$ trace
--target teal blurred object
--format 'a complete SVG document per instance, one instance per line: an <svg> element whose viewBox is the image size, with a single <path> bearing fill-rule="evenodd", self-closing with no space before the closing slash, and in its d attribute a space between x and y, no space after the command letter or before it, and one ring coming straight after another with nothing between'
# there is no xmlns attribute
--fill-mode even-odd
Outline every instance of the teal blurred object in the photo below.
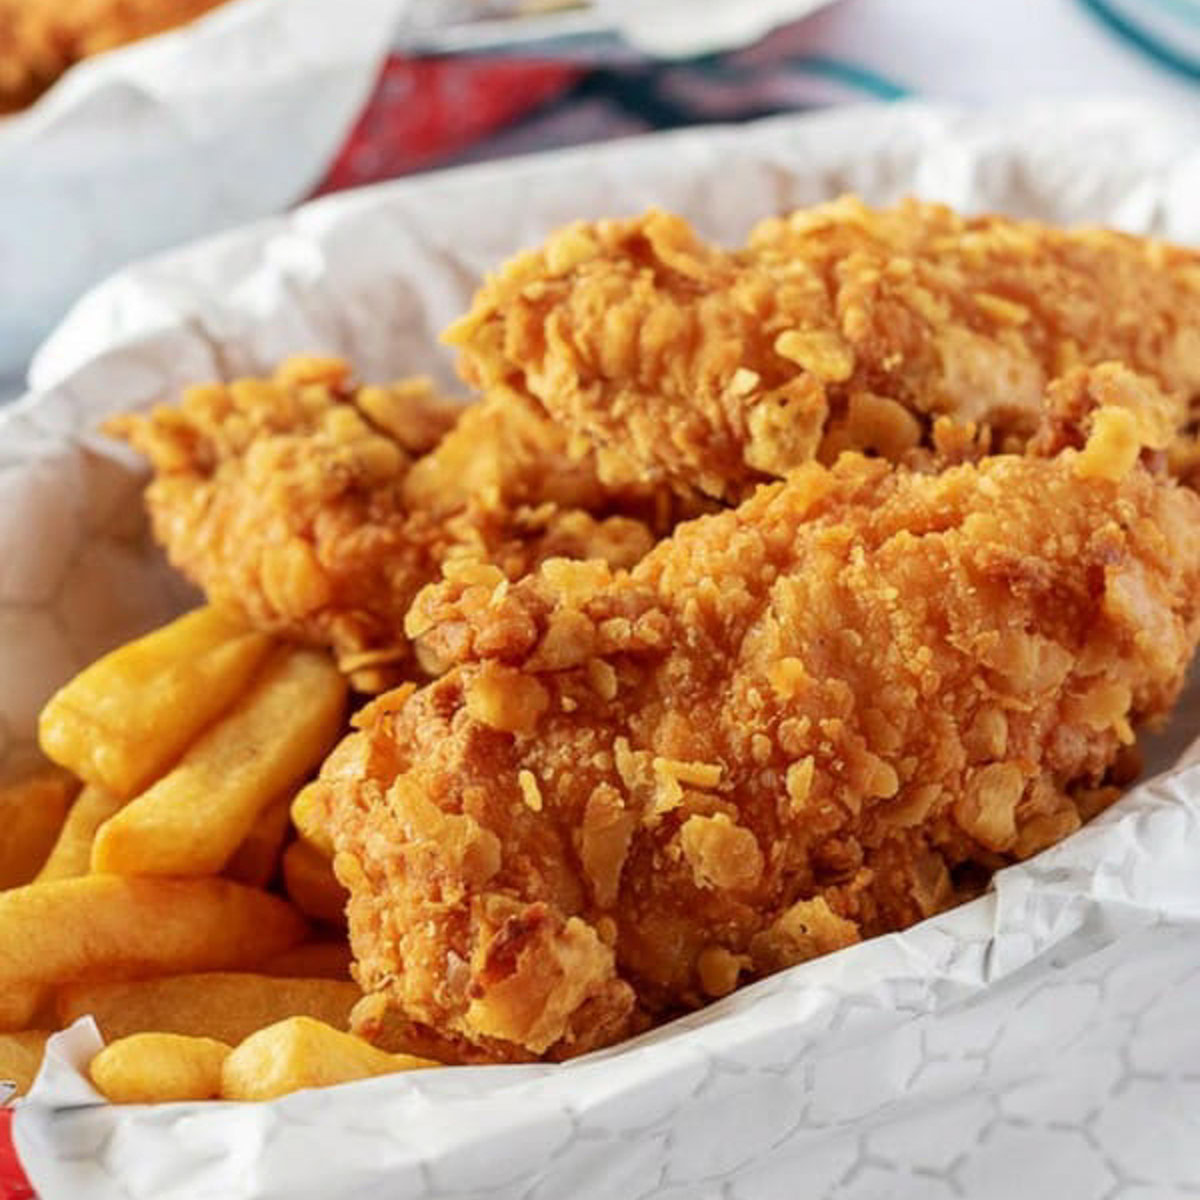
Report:
<svg viewBox="0 0 1200 1200"><path fill-rule="evenodd" d="M1158 65L1193 81L1200 82L1200 0L1080 0L1081 4L1119 38Z"/></svg>

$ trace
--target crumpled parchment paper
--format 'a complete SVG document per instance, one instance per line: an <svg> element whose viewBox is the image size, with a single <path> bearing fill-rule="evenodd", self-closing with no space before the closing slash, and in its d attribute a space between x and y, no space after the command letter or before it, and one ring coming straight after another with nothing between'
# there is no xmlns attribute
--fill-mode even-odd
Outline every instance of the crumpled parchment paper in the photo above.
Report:
<svg viewBox="0 0 1200 1200"><path fill-rule="evenodd" d="M1195 688L1165 736L1151 746L1151 771L1169 769L1060 846L998 875L988 896L908 930L787 971L647 1036L564 1066L462 1068L402 1075L257 1105L100 1106L80 1073L99 1041L87 1020L56 1038L37 1086L15 1115L14 1136L25 1167L45 1200L409 1198L808 1197L1176 1197L1200 1190L1200 1023L1200 754L1172 766L1200 727ZM424 370L450 377L434 333L463 308L478 273L562 222L664 205L689 215L706 234L734 240L760 215L854 189L879 202L907 193L1067 222L1098 221L1200 243L1200 148L1163 111L1101 104L968 114L903 104L670 135L465 170L341 196L126 272L86 298L36 359L33 394L0 418L0 768L12 770L31 754L36 710L49 691L92 655L174 613L190 596L148 543L138 509L139 465L93 432L102 415L172 396L187 381L267 370L283 354L305 350L347 353L367 378Z"/></svg>

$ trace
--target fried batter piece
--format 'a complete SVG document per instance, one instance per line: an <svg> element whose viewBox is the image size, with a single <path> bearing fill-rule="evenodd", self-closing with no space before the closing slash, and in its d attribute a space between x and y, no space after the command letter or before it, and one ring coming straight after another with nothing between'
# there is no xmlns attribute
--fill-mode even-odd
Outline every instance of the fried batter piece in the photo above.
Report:
<svg viewBox="0 0 1200 1200"><path fill-rule="evenodd" d="M609 491L597 484L585 461L561 469L545 498L538 487L565 458L565 437L538 416L508 419L498 403L468 407L436 396L427 381L411 380L387 387L355 387L341 359L295 358L284 363L272 378L192 388L179 406L114 419L106 428L147 455L156 471L145 495L155 534L176 567L205 589L211 602L240 610L255 626L300 640L330 645L358 688L372 692L393 684L412 666L402 620L417 591L447 568L479 561L495 563L506 577L518 578L548 557L599 557L620 567L638 561L655 539L645 521L621 516L593 516L583 505L617 511L623 502L653 508L650 493Z"/></svg>
<svg viewBox="0 0 1200 1200"><path fill-rule="evenodd" d="M356 1027L379 1041L430 1046L462 1059L562 1058L614 1041L652 1021L727 993L740 983L924 918L975 894L993 870L1057 842L1114 799L1127 775L1135 726L1169 711L1200 635L1200 498L1128 455L1125 408L1093 412L1088 444L1051 458L997 456L928 476L848 453L831 470L812 462L733 509L682 525L629 573L598 563L550 562L512 586L494 569L429 587L414 605L407 628L449 673L419 691L410 686L375 699L322 771L359 978L367 996Z"/></svg>
<svg viewBox="0 0 1200 1200"><path fill-rule="evenodd" d="M224 0L0 0L0 113L26 107L79 60L189 22L217 6Z"/></svg>
<svg viewBox="0 0 1200 1200"><path fill-rule="evenodd" d="M404 498L409 508L424 510L435 516L446 516L473 503L514 508L552 504L562 510L581 510L594 514L618 514L643 520L657 535L664 535L679 522L715 508L714 502L682 499L663 486L636 479L601 482L594 453L585 441L570 443L564 430L507 388L492 388L483 400L467 409L432 452L413 464L404 481Z"/></svg>
<svg viewBox="0 0 1200 1200"><path fill-rule="evenodd" d="M1021 450L1039 426L1046 385L1072 366L1119 360L1157 382L1176 404L1175 471L1192 472L1197 454L1189 430L1200 406L1200 253L1101 229L1060 230L1000 217L963 217L940 205L910 201L879 211L847 197L757 225L744 248L730 253L707 244L681 218L654 211L636 219L569 225L537 251L520 255L484 284L468 313L444 337L461 349L460 368L466 380L485 387L502 382L539 402L554 419L598 446L606 478L666 478L677 488L737 501L759 483L814 458L829 464L845 448L914 463L924 448L944 449L942 460Z"/></svg>

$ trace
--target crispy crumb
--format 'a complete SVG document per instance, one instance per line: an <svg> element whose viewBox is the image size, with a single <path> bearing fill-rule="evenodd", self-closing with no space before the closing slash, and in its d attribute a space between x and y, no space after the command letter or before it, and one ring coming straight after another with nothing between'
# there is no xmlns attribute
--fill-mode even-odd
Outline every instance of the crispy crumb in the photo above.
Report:
<svg viewBox="0 0 1200 1200"><path fill-rule="evenodd" d="M695 885L699 888L712 888L728 891L751 889L759 882L765 861L753 832L735 824L727 814L719 813L713 816L691 815L680 828L680 839L684 857L690 865Z"/></svg>
<svg viewBox="0 0 1200 1200"><path fill-rule="evenodd" d="M536 728L539 720L549 704L549 696L545 689L536 679L494 662L490 662L473 679L466 693L466 709L475 719L492 729L507 733L531 734Z"/></svg>
<svg viewBox="0 0 1200 1200"><path fill-rule="evenodd" d="M533 812L541 812L543 805L543 797L535 776L530 770L521 770L518 774L518 782L525 805Z"/></svg>
<svg viewBox="0 0 1200 1200"><path fill-rule="evenodd" d="M749 961L743 956L734 955L724 947L719 945L712 945L701 951L697 958L697 970L701 989L707 997L719 998L728 994L736 988L740 972Z"/></svg>

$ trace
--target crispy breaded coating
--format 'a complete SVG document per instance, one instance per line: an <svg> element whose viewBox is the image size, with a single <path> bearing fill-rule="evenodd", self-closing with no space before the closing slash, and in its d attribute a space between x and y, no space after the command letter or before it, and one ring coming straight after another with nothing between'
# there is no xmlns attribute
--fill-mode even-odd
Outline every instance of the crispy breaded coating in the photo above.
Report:
<svg viewBox="0 0 1200 1200"><path fill-rule="evenodd" d="M145 496L156 536L178 568L204 588L211 602L242 611L255 626L300 640L330 645L358 687L371 692L393 683L412 666L402 620L416 592L452 564L496 563L504 575L517 578L548 557L599 557L618 565L631 565L651 547L654 535L643 521L617 516L598 517L539 498L534 483L556 441L528 433L519 447L493 413L439 398L426 381L410 380L387 387L355 387L341 360L295 358L284 363L272 378L190 389L180 406L116 419L106 427L148 456L156 472ZM465 446L455 423L462 418L470 442ZM575 499L598 499L579 485Z"/></svg>
<svg viewBox="0 0 1200 1200"><path fill-rule="evenodd" d="M409 507L443 517L474 502L511 508L552 504L563 510L577 509L596 515L616 514L640 518L660 537L679 522L716 507L709 501L686 502L665 487L633 479L601 480L594 450L584 442L571 443L565 430L513 393L499 386L466 410L433 451L414 463L404 480L404 500Z"/></svg>
<svg viewBox="0 0 1200 1200"><path fill-rule="evenodd" d="M1070 369L1048 387L1040 426L1025 447L1026 453L1049 458L1065 448L1087 449L1090 456L1103 454L1120 440L1124 462L1119 475L1140 456L1157 469L1166 466L1166 454L1177 441L1178 404L1147 377L1136 374L1120 363L1103 363L1093 367Z"/></svg>
<svg viewBox="0 0 1200 1200"><path fill-rule="evenodd" d="M224 0L0 0L0 113L28 106L77 61L116 47L189 22L220 4Z"/></svg>
<svg viewBox="0 0 1200 1200"><path fill-rule="evenodd" d="M848 454L832 470L811 463L732 510L684 524L628 574L599 563L552 562L508 588L496 577L434 585L415 604L408 627L451 670L435 683L378 697L323 770L341 879L350 891L349 919L358 980L370 997L358 1027L376 1038L430 1029L466 1057L568 1056L620 1038L643 1023L727 993L737 984L931 915L976 893L992 870L1057 842L1117 796L1138 725L1169 710L1200 635L1200 497L1133 460L1106 436L1105 408L1086 447L1049 458L998 456L929 476Z"/></svg>
<svg viewBox="0 0 1200 1200"><path fill-rule="evenodd" d="M1066 231L1000 217L963 217L940 205L910 201L878 211L848 197L757 225L743 250L725 251L703 242L681 218L655 211L631 220L577 223L554 235L541 250L520 255L482 286L469 313L446 332L446 340L460 347L462 375L479 386L503 383L538 401L555 420L597 445L606 475L668 479L678 489L737 501L754 486L814 458L829 464L842 449L856 449L904 462L941 440L974 453L1021 450L1040 424L1046 384L1073 366L1118 360L1162 385L1176 406L1176 427L1183 432L1200 406L1200 252L1096 228ZM1181 435L1173 452L1179 472L1193 470L1195 440Z"/></svg>

